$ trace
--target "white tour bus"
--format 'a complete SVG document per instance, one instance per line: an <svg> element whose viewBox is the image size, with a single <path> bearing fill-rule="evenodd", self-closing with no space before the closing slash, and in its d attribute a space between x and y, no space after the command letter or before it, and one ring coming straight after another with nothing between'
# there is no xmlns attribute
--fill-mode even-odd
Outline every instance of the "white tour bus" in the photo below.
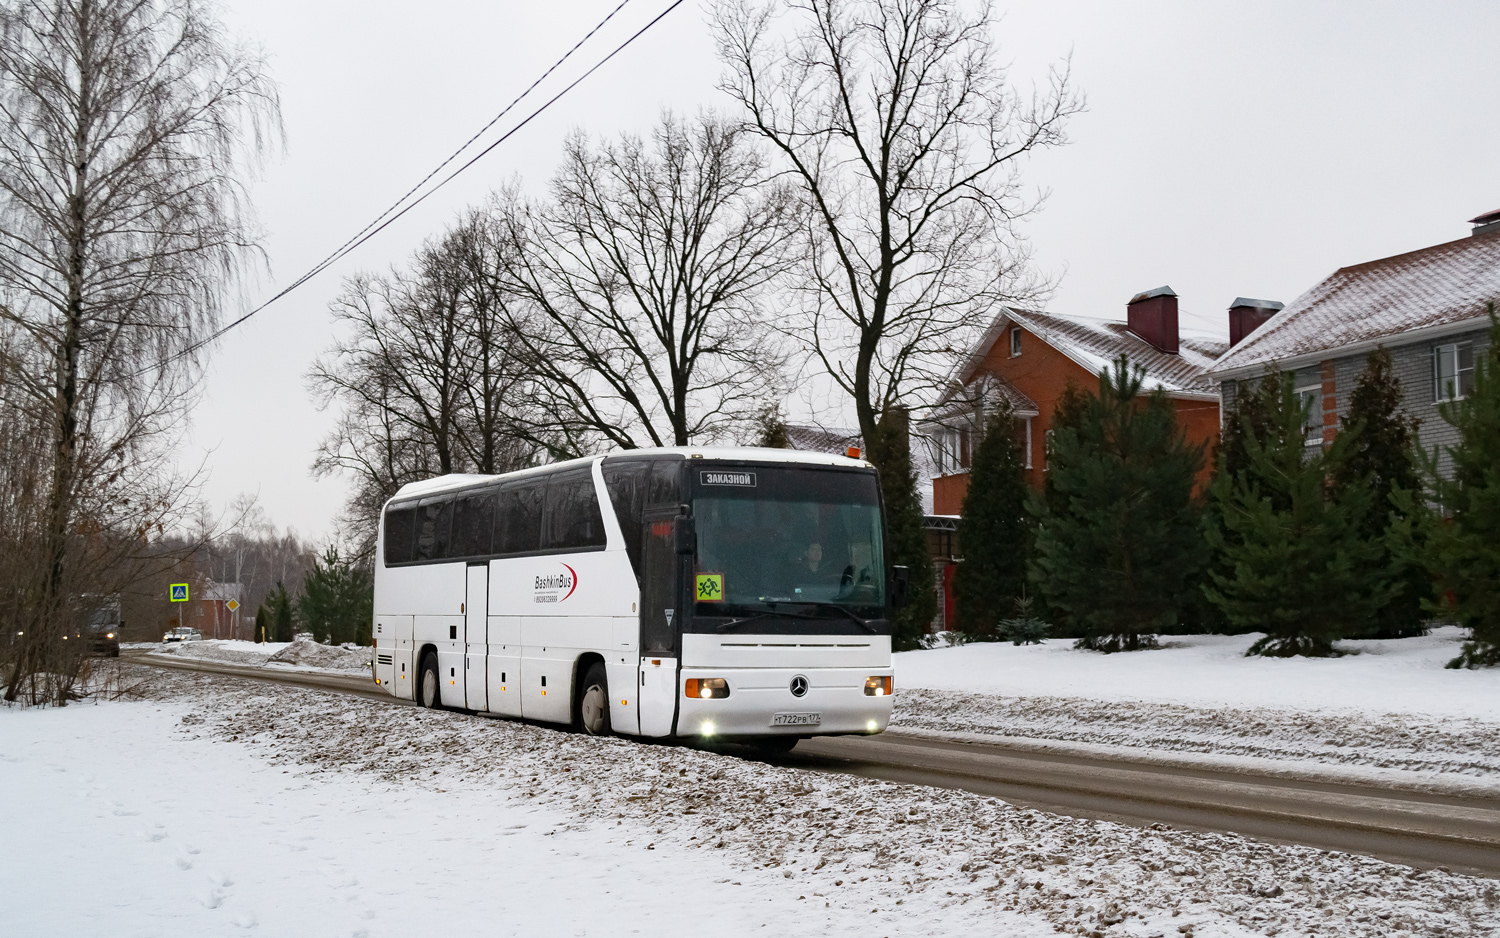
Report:
<svg viewBox="0 0 1500 938"><path fill-rule="evenodd" d="M878 733L886 728L892 708L891 609L905 594L906 569L886 566L883 514L875 470L861 460L790 450L678 448L624 451L495 476L451 475L404 486L383 510L375 578L374 679L394 695L426 705L571 725L590 733L719 738L785 751L807 736Z"/></svg>

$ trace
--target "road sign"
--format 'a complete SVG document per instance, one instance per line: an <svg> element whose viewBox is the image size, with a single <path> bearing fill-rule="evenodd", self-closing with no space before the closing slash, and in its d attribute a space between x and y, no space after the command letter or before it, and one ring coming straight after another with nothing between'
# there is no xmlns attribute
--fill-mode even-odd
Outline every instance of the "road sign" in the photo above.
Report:
<svg viewBox="0 0 1500 938"><path fill-rule="evenodd" d="M189 584L186 583L170 584L169 595L170 602L187 602L189 599Z"/></svg>
<svg viewBox="0 0 1500 938"><path fill-rule="evenodd" d="M226 604L227 608L232 612L238 609L240 605L236 600L230 599Z"/></svg>
<svg viewBox="0 0 1500 938"><path fill-rule="evenodd" d="M724 600L723 587L723 576L719 574L698 574L696 578L696 599L701 602L720 602Z"/></svg>

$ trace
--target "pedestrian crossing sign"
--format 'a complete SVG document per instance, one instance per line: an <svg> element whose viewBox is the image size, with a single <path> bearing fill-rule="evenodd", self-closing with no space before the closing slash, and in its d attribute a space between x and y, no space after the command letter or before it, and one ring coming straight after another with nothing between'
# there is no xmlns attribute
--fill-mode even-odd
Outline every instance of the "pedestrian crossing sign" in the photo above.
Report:
<svg viewBox="0 0 1500 938"><path fill-rule="evenodd" d="M171 602L187 602L189 599L189 584L185 583L180 583L176 584L171 584L169 597Z"/></svg>

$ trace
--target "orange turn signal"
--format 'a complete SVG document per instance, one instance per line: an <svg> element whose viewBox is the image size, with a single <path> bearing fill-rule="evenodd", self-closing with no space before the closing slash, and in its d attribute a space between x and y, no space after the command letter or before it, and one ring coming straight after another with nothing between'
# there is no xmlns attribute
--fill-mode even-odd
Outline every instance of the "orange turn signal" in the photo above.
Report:
<svg viewBox="0 0 1500 938"><path fill-rule="evenodd" d="M864 694L868 696L890 696L893 691L893 678L889 676L872 676L867 679L864 688Z"/></svg>

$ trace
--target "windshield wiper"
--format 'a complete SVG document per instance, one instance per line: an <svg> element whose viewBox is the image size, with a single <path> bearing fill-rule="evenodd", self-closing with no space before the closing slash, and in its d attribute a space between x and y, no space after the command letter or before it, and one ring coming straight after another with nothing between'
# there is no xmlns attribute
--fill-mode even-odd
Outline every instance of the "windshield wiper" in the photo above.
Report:
<svg viewBox="0 0 1500 938"><path fill-rule="evenodd" d="M819 608L825 608L833 610L854 622L872 634L876 634L876 629L871 626L868 621L860 617L847 607L836 603L820 601L814 601L809 604Z"/></svg>
<svg viewBox="0 0 1500 938"><path fill-rule="evenodd" d="M716 632L722 633L731 628L750 622L770 618L791 618L809 620L826 620L826 617L790 612L769 611L733 619L718 626Z"/></svg>
<svg viewBox="0 0 1500 938"><path fill-rule="evenodd" d="M768 611L730 620L717 627L716 632L721 633L745 623L771 618L788 618L818 621L827 621L829 617L786 611ZM819 608L832 609L852 621L871 634L875 634L877 630L847 607L835 603L818 601L795 601L799 605L809 605Z"/></svg>

